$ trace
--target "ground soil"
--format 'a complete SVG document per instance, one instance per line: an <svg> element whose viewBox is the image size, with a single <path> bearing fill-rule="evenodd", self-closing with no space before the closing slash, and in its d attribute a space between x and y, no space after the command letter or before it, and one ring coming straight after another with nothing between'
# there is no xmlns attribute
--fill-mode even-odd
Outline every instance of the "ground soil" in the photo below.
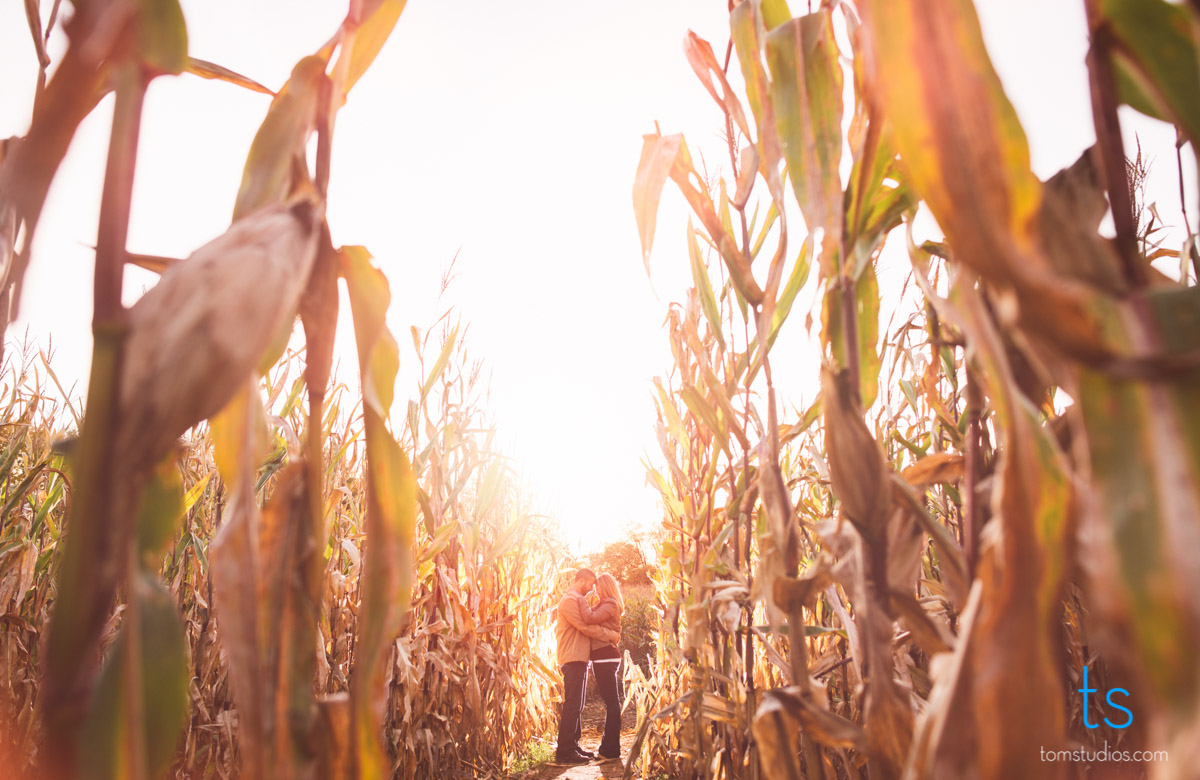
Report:
<svg viewBox="0 0 1200 780"><path fill-rule="evenodd" d="M514 780L613 780L623 777L625 765L635 735L636 717L633 706L630 702L622 715L622 731L621 736L622 760L608 760L598 759L586 765L570 766L560 766L542 765L514 778ZM605 714L604 706L599 696L590 691L582 716L582 736L579 743L585 750L596 751L601 740Z"/></svg>

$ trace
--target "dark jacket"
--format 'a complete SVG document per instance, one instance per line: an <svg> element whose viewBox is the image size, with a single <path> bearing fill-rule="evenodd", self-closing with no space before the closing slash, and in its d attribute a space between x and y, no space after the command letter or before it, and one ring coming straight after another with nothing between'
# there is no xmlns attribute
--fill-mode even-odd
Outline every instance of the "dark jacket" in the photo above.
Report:
<svg viewBox="0 0 1200 780"><path fill-rule="evenodd" d="M621 611L615 599L602 599L592 610L589 621L596 625L610 630L618 635L618 640L612 641L602 638L591 638L591 649L596 649L605 646L614 646L618 644L621 625Z"/></svg>

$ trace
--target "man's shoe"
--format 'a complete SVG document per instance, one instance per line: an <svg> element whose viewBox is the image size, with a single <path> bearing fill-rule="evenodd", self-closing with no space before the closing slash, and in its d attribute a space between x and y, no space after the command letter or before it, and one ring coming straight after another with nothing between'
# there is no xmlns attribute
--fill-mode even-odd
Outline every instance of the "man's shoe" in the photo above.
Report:
<svg viewBox="0 0 1200 780"><path fill-rule="evenodd" d="M589 759L576 753L573 753L567 756L556 754L555 765L566 766L574 766L589 763Z"/></svg>
<svg viewBox="0 0 1200 780"><path fill-rule="evenodd" d="M611 752L601 749L599 752L599 756L604 759L612 760L621 758L620 750L615 751Z"/></svg>
<svg viewBox="0 0 1200 780"><path fill-rule="evenodd" d="M577 747L576 752L581 756L590 761L596 759L596 753L591 751L586 750L581 747Z"/></svg>

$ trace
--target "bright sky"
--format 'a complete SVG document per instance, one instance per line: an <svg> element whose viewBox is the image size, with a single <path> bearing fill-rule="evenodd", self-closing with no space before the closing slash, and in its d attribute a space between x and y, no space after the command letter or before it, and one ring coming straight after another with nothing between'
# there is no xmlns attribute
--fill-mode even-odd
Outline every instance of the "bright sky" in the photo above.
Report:
<svg viewBox="0 0 1200 780"><path fill-rule="evenodd" d="M526 0L522 2L411 0L389 44L338 115L328 216L335 242L367 245L389 277L394 298L389 324L401 343L402 378L397 406L414 393L408 327L428 325L451 303L468 327L468 350L491 369L489 407L519 470L543 512L556 516L577 549L590 549L616 537L625 524L650 525L661 517L656 494L645 485L642 456L658 461L650 380L671 367L663 322L669 300L681 300L689 281L684 242L685 203L668 187L659 216L651 288L642 267L630 196L642 136L657 118L665 132L685 131L694 156L702 150L713 166L725 158L718 111L685 62L680 43L690 27L723 53L728 31L725 0L612 0L604 4ZM155 81L146 105L129 246L135 252L183 256L226 229L248 147L270 99L224 84L185 76ZM1093 139L1084 63L1086 40L1081 3L987 0L980 10L989 49L1030 138L1035 172L1045 177L1071 162ZM89 361L92 253L111 110L110 98L85 122L55 183L40 228L20 318L8 335L29 332L42 345L53 335L59 376L83 384ZM184 0L192 53L278 88L296 60L328 40L344 13L344 4L327 0ZM26 132L37 66L20 3L0 4L0 138ZM1152 158L1150 191L1168 222L1180 225L1172 129L1146 120L1125 123L1129 142L1135 129ZM815 301L809 288L772 355L813 355L801 308ZM810 400L816 363L802 357L780 375L790 402ZM902 284L908 261L886 256L879 273L884 294ZM155 279L135 269L128 275L127 304ZM457 251L454 282L446 298L436 301L442 274ZM347 373L355 369L348 321L341 334Z"/></svg>

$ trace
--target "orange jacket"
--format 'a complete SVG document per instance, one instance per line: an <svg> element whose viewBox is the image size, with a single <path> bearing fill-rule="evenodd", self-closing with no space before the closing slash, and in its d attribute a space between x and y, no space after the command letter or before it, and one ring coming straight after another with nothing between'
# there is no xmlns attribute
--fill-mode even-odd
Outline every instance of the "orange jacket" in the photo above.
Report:
<svg viewBox="0 0 1200 780"><path fill-rule="evenodd" d="M557 661L559 668L570 662L589 661L592 645L592 639L598 639L607 644L616 644L620 639L619 633L596 623L595 611L587 603L583 596L573 590L568 590L559 603L557 610Z"/></svg>

